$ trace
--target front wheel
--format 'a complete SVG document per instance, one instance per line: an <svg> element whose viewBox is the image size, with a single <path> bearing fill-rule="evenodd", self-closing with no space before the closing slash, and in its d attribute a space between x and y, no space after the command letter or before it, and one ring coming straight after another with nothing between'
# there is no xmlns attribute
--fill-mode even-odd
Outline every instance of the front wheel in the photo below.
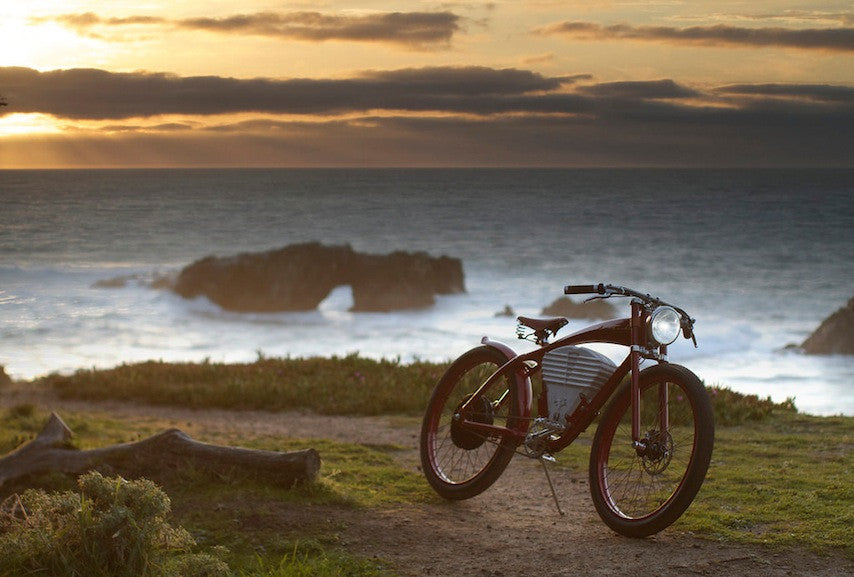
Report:
<svg viewBox="0 0 854 577"><path fill-rule="evenodd" d="M463 413L461 408L490 376L507 361L506 357L494 348L482 345L465 353L450 366L437 385L429 402L423 422L420 441L420 451L423 470L428 482L441 497L456 500L470 498L482 492L495 482L513 457L517 443L509 436L489 435L466 427L465 421L505 427L511 426L517 413L513 378L505 375L476 398L471 400Z"/></svg>
<svg viewBox="0 0 854 577"><path fill-rule="evenodd" d="M692 502L704 480L712 453L714 438L714 420L712 408L704 386L691 371L679 365L661 364L646 369L639 374L641 404L640 443L632 444L632 415L629 382L621 389L603 415L594 437L590 456L589 477L592 498L597 511L604 522L616 532L629 537L644 537L659 532L677 520Z"/></svg>

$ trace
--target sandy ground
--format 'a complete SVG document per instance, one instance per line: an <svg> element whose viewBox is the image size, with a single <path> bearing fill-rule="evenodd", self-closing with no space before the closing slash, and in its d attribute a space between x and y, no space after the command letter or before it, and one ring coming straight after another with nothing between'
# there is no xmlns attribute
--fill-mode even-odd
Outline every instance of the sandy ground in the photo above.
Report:
<svg viewBox="0 0 854 577"><path fill-rule="evenodd" d="M553 476L565 515L558 515L539 464L517 456L497 483L482 495L466 501L365 510L319 507L310 511L314 521L322 517L341 534L341 544L353 554L384 559L402 576L493 576L497 577L627 575L634 577L708 575L730 577L750 575L773 576L854 576L854 561L837 556L823 557L804 550L772 550L759 546L742 546L692 538L672 529L642 540L624 538L613 533L598 519L590 499L585 475ZM297 413L238 412L215 410L200 411L112 402L95 404L60 400L44 394L37 396L17 386L0 391L0 407L28 401L59 414L95 410L118 418L144 415L173 422L176 427L195 430L256 433L379 444L395 444L408 448L397 455L403 466L418 470L418 424L413 421L375 417L334 417ZM300 524L297 510L284 504L281 511L283 529Z"/></svg>

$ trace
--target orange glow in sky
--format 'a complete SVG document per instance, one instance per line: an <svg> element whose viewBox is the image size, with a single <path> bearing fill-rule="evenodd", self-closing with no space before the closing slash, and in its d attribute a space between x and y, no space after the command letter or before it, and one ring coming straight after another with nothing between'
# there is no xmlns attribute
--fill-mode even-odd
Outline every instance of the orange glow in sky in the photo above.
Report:
<svg viewBox="0 0 854 577"><path fill-rule="evenodd" d="M9 105L0 107L0 167L169 166L632 165L790 165L793 161L851 167L854 124L854 12L850 3L830 0L745 2L730 0L612 2L535 0L452 3L418 1L401 4L385 0L309 2L138 1L33 0L0 6L0 94ZM806 157L798 147L812 147Z"/></svg>

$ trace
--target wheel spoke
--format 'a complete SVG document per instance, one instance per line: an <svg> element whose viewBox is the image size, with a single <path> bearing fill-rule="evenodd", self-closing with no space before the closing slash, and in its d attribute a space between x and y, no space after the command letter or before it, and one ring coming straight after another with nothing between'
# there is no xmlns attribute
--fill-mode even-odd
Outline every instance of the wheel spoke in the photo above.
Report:
<svg viewBox="0 0 854 577"><path fill-rule="evenodd" d="M641 381L640 433L639 446L634 446L632 435L632 412L627 388L603 416L591 452L591 489L597 510L609 526L627 535L640 536L651 534L672 523L687 507L700 487L707 468L713 442L713 419L704 388L697 378L685 368L668 365L660 365L651 369ZM668 419L661 419L659 399L660 385L666 385ZM660 430L662 421L669 421L670 427L667 431Z"/></svg>
<svg viewBox="0 0 854 577"><path fill-rule="evenodd" d="M479 391L480 387L505 361L497 350L485 348L472 350L455 362L440 382L431 401L422 431L422 461L427 478L440 494L454 498L459 494L476 494L494 481L512 457L512 446L507 450L510 441L492 434L485 434L464 423L476 423L501 427L506 427L513 409L512 381L506 377L498 379L487 390Z"/></svg>

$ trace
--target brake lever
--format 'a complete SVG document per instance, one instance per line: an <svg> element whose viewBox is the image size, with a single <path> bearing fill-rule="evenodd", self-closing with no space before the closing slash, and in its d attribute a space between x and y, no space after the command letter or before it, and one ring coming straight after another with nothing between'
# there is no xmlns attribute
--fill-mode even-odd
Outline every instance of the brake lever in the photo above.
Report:
<svg viewBox="0 0 854 577"><path fill-rule="evenodd" d="M683 336L687 339L691 339L696 349L698 346L695 334L693 330L694 319L691 318L686 316L681 323L682 327Z"/></svg>
<svg viewBox="0 0 854 577"><path fill-rule="evenodd" d="M615 295L612 293L610 294L602 295L598 295L591 297L588 298L583 301L585 303L590 302L596 300L604 300L610 298Z"/></svg>

